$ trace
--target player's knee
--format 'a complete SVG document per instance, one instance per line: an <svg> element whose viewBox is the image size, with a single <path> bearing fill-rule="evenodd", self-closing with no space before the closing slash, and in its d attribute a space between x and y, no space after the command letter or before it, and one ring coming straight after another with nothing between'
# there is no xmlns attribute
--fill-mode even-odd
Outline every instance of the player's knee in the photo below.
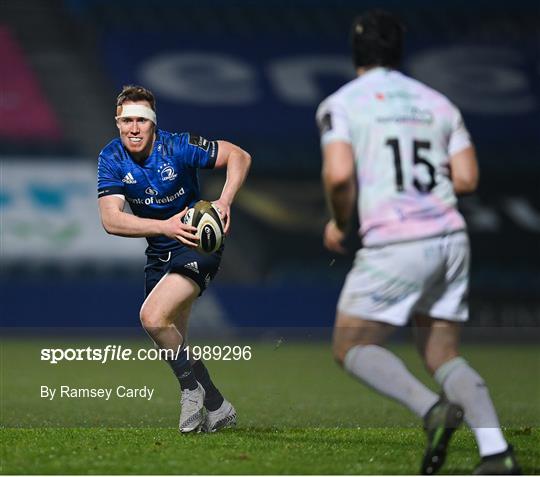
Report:
<svg viewBox="0 0 540 477"><path fill-rule="evenodd" d="M445 363L450 360L458 356L457 351L453 350L440 350L436 351L427 351L424 357L424 361L426 368L431 375L434 375L437 370Z"/></svg>
<svg viewBox="0 0 540 477"><path fill-rule="evenodd" d="M424 359L424 363L425 367L430 374L431 375L433 376L438 368L439 367L434 360L431 360L425 357Z"/></svg>
<svg viewBox="0 0 540 477"><path fill-rule="evenodd" d="M344 367L345 357L347 353L352 346L348 345L344 342L337 340L333 340L332 351L334 359L340 367Z"/></svg>
<svg viewBox="0 0 540 477"><path fill-rule="evenodd" d="M140 312L140 320L142 325L146 330L157 329L161 327L167 326L162 317L157 313L148 308L143 306Z"/></svg>

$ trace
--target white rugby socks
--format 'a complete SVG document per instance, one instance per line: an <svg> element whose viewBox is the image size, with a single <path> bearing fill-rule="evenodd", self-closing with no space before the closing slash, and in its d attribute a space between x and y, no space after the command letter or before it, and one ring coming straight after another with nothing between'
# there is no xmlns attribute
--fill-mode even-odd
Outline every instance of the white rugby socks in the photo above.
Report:
<svg viewBox="0 0 540 477"><path fill-rule="evenodd" d="M344 366L347 371L379 392L398 401L406 406L418 416L423 417L434 404L438 401L439 397L411 374L400 359L385 348L375 345L357 345L349 350L345 357Z"/></svg>
<svg viewBox="0 0 540 477"><path fill-rule="evenodd" d="M457 357L440 366L435 373L435 378L441 385L449 401L461 405L464 410L466 421L473 431L482 457L503 452L507 449L508 445L502 433L496 413L486 385L480 375L461 357Z"/></svg>

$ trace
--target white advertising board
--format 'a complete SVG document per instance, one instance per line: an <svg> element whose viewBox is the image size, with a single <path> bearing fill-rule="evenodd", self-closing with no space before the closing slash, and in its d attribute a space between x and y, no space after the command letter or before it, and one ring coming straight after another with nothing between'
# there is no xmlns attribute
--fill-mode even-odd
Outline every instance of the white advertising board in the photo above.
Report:
<svg viewBox="0 0 540 477"><path fill-rule="evenodd" d="M0 163L0 235L1 258L4 263L23 260L27 262L53 262L59 265L80 262L91 262L98 266L121 262L144 262L145 239L122 238L108 235L101 226L97 204L96 161L78 159L57 161L44 158L28 160L11 158L3 158Z"/></svg>

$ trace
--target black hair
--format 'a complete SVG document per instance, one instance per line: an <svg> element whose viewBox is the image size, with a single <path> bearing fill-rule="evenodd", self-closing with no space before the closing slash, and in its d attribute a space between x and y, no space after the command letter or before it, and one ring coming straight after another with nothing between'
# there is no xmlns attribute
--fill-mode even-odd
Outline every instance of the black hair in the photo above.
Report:
<svg viewBox="0 0 540 477"><path fill-rule="evenodd" d="M377 66L397 67L401 59L403 46L404 27L398 17L393 14L383 10L376 9L367 11L363 14L355 19L352 25L351 32L351 38L354 67Z"/></svg>

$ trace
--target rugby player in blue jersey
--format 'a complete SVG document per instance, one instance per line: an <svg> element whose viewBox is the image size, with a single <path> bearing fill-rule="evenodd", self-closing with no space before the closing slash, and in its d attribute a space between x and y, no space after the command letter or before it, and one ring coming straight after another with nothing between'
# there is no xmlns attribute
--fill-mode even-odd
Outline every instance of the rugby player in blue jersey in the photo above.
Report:
<svg viewBox="0 0 540 477"><path fill-rule="evenodd" d="M161 349L177 350L185 345L190 312L194 300L201 295L218 271L222 250L210 255L199 254L195 249L199 240L194 227L183 224L182 219L190 206L200 199L198 169L226 168L226 180L220 197L213 202L223 221L226 234L230 226L230 207L250 168L251 156L233 143L220 140L211 141L190 133L171 133L157 128L155 98L149 90L139 86L125 86L117 98L116 121L120 136L109 143L100 153L98 164L98 201L102 224L108 233L125 237L145 237L148 243L145 273L145 299L140 312L140 319L145 330ZM211 432L236 423L236 411L214 385L202 361L189 362L186 351L182 351L177 358L168 360L181 388L181 409L179 429L182 433L200 429ZM134 214L124 212L125 200Z"/></svg>

